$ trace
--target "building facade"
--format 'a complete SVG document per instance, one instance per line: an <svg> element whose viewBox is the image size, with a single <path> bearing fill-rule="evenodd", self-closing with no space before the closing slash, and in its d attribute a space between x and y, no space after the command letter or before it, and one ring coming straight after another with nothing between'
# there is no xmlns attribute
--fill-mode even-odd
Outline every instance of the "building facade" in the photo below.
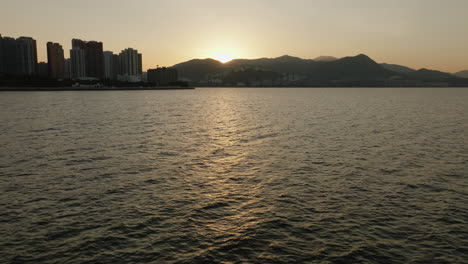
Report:
<svg viewBox="0 0 468 264"><path fill-rule="evenodd" d="M16 41L14 38L6 37L0 37L1 47L2 47L2 51L0 51L2 57L0 63L1 64L0 68L1 68L3 73L11 75L16 75L17 71L16 58Z"/></svg>
<svg viewBox="0 0 468 264"><path fill-rule="evenodd" d="M110 51L105 51L104 54L104 78L106 79L115 80L117 79L117 75L120 74L120 71L119 56Z"/></svg>
<svg viewBox="0 0 468 264"><path fill-rule="evenodd" d="M90 41L91 42L87 42L87 46L85 50L86 52L86 68L87 76L90 77L97 78L101 79L104 78L104 73L103 50L103 44L102 42Z"/></svg>
<svg viewBox="0 0 468 264"><path fill-rule="evenodd" d="M16 40L17 48L16 47L17 52L16 56L17 62L17 74L23 76L31 76L37 74L37 49L36 40L30 37L21 37Z"/></svg>
<svg viewBox="0 0 468 264"><path fill-rule="evenodd" d="M64 62L64 78L67 79L71 79L72 77L71 60L72 59L65 59Z"/></svg>
<svg viewBox="0 0 468 264"><path fill-rule="evenodd" d="M85 55L85 73L86 71L85 77L89 77L101 79L105 77L104 72L104 63L103 46L103 42L91 41L85 41L78 39L72 39L72 49L80 49L84 51ZM72 64L76 64L73 62L72 60Z"/></svg>
<svg viewBox="0 0 468 264"><path fill-rule="evenodd" d="M16 75L18 73L17 58L16 60L17 55L16 40L13 38L5 37L3 40L4 44L5 62L5 72L8 74L12 75Z"/></svg>
<svg viewBox="0 0 468 264"><path fill-rule="evenodd" d="M50 78L60 79L64 78L65 68L64 69L65 66L64 51L61 45L57 43L48 42L47 45L48 70L48 74Z"/></svg>
<svg viewBox="0 0 468 264"><path fill-rule="evenodd" d="M142 64L142 54L140 53L138 53L138 65L137 63L138 69L136 70L140 73L138 74L141 75L143 71Z"/></svg>
<svg viewBox="0 0 468 264"><path fill-rule="evenodd" d="M142 73L142 55L138 53L138 51L134 49L130 48L124 50L119 54L120 74L120 75L135 76L140 76Z"/></svg>
<svg viewBox="0 0 468 264"><path fill-rule="evenodd" d="M37 50L36 41L29 37L21 37L16 39L8 37L2 37L0 34L0 73L12 75L25 76L31 76L37 74Z"/></svg>
<svg viewBox="0 0 468 264"><path fill-rule="evenodd" d="M116 80L118 75L120 74L120 59L118 54L113 54L112 60L113 68L114 80Z"/></svg>
<svg viewBox="0 0 468 264"><path fill-rule="evenodd" d="M49 67L48 63L44 62L39 62L37 65L37 76L44 78L49 77Z"/></svg>
<svg viewBox="0 0 468 264"><path fill-rule="evenodd" d="M87 77L86 70L86 66L85 51L82 49L77 47L70 50L71 71L71 79L73 79Z"/></svg>
<svg viewBox="0 0 468 264"><path fill-rule="evenodd" d="M14 38L6 37L2 37L0 40L2 48L2 60L0 63L2 64L1 68L3 69L3 73L11 75L15 75L17 73L16 58L16 41Z"/></svg>

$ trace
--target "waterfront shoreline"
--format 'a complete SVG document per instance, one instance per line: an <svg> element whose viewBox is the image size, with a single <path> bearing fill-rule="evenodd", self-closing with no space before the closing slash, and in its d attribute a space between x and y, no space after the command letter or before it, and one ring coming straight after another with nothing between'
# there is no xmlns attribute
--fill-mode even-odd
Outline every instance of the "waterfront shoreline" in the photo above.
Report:
<svg viewBox="0 0 468 264"><path fill-rule="evenodd" d="M194 90L196 87L0 87L0 92L5 91L139 91L160 90Z"/></svg>

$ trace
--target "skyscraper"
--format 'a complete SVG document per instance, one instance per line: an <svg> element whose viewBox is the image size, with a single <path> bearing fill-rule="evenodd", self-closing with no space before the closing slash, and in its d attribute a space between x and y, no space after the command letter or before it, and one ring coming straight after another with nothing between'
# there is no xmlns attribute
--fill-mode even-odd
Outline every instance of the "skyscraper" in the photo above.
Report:
<svg viewBox="0 0 468 264"><path fill-rule="evenodd" d="M104 60L104 77L107 79L111 79L111 77L113 72L112 65L113 67L112 62L113 53L110 51L105 51L103 52Z"/></svg>
<svg viewBox="0 0 468 264"><path fill-rule="evenodd" d="M120 70L119 63L119 56L110 51L105 51L104 54L104 74L106 79L116 80Z"/></svg>
<svg viewBox="0 0 468 264"><path fill-rule="evenodd" d="M138 68L137 70L139 75L143 74L142 73L142 54L140 53L138 53L138 65L137 63Z"/></svg>
<svg viewBox="0 0 468 264"><path fill-rule="evenodd" d="M47 45L48 70L49 77L53 78L58 79L64 78L64 51L61 45L57 43L48 42Z"/></svg>
<svg viewBox="0 0 468 264"><path fill-rule="evenodd" d="M120 70L120 74L124 75L133 76L138 76L142 74L142 55L138 53L138 51L131 48L129 48L124 50L119 54Z"/></svg>
<svg viewBox="0 0 468 264"><path fill-rule="evenodd" d="M76 79L74 78L78 78L87 77L86 73L85 52L84 50L78 47L76 47L70 50L71 68L71 78Z"/></svg>
<svg viewBox="0 0 468 264"><path fill-rule="evenodd" d="M21 37L16 40L16 45L17 45L16 49L17 53L16 55L17 65L17 75L27 76L36 75L37 71L37 49L36 42L33 38L27 37Z"/></svg>
<svg viewBox="0 0 468 264"><path fill-rule="evenodd" d="M120 59L118 54L114 54L113 57L112 61L113 65L114 80L115 79L117 79L117 77L120 73Z"/></svg>
<svg viewBox="0 0 468 264"><path fill-rule="evenodd" d="M0 61L1 67L0 65L1 72L11 75L15 75L18 74L17 57L17 44L15 39L14 38L6 37L2 37L0 36L1 47L2 51L0 51L0 57L1 55Z"/></svg>
<svg viewBox="0 0 468 264"><path fill-rule="evenodd" d="M102 42L90 41L91 42L87 42L87 45L85 50L86 52L86 68L87 76L90 77L98 78L102 78L104 77L104 73L103 50L103 44Z"/></svg>
<svg viewBox="0 0 468 264"><path fill-rule="evenodd" d="M72 48L80 48L84 50L86 47L86 41L85 41L78 39L72 39Z"/></svg>
<svg viewBox="0 0 468 264"><path fill-rule="evenodd" d="M104 65L103 46L103 42L91 41L85 41L78 39L72 39L72 49L82 49L85 53L85 59L86 77L104 78Z"/></svg>
<svg viewBox="0 0 468 264"><path fill-rule="evenodd" d="M37 74L37 52L36 41L29 37L21 37L16 39L7 37L2 37L0 34L0 72L12 75L29 76Z"/></svg>

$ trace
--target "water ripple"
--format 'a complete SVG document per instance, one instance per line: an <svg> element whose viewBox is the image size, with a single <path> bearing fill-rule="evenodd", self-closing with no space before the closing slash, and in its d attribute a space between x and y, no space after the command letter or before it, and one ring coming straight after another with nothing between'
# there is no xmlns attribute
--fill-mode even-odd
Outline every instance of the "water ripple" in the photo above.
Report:
<svg viewBox="0 0 468 264"><path fill-rule="evenodd" d="M185 92L137 92L2 93L0 119L0 211L0 263L465 263L468 258L468 190L466 137L463 132L468 130L468 91L460 89L241 89L198 89Z"/></svg>

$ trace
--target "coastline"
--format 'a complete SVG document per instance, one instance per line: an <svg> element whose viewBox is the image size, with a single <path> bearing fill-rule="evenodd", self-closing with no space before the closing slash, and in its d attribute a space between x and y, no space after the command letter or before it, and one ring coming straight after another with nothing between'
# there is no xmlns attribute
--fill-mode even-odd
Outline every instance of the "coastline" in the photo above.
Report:
<svg viewBox="0 0 468 264"><path fill-rule="evenodd" d="M196 87L0 87L0 92L5 91L138 91L159 90L194 90Z"/></svg>

